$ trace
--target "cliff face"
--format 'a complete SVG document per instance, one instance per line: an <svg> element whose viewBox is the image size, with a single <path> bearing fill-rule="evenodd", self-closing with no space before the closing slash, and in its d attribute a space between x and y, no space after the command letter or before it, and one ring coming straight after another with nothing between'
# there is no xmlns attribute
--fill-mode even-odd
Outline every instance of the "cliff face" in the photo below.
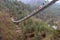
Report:
<svg viewBox="0 0 60 40"><path fill-rule="evenodd" d="M1 11L0 12L0 40L16 40L16 36L17 38L16 34L17 35L15 31L16 29L14 23L11 22L13 21L11 21L9 16L7 12Z"/></svg>

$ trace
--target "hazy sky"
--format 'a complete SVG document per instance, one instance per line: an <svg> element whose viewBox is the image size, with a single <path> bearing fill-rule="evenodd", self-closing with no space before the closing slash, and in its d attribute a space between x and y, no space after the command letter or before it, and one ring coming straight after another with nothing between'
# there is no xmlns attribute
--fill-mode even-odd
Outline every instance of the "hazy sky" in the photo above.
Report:
<svg viewBox="0 0 60 40"><path fill-rule="evenodd" d="M60 3L60 0L57 1L56 3ZM52 1L52 0L48 0L48 1ZM47 0L46 0L47 1Z"/></svg>
<svg viewBox="0 0 60 40"><path fill-rule="evenodd" d="M28 3L32 0L19 0L25 3ZM60 3L60 0L56 2L56 3ZM51 1L53 0L49 0L47 1Z"/></svg>
<svg viewBox="0 0 60 40"><path fill-rule="evenodd" d="M60 0L56 2L56 3L60 3ZM51 1L53 0L48 0Z"/></svg>

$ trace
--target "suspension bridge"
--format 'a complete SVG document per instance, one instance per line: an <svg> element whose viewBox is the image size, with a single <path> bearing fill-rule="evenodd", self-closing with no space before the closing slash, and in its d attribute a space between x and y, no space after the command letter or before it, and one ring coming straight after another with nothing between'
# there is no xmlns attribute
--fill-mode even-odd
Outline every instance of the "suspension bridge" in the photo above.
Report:
<svg viewBox="0 0 60 40"><path fill-rule="evenodd" d="M36 9L34 10L28 15L21 19L16 21L12 16L11 18L12 22L17 23L19 23L26 20L35 15L47 8L53 4L57 1L59 0L54 0L50 2L44 6L40 6Z"/></svg>

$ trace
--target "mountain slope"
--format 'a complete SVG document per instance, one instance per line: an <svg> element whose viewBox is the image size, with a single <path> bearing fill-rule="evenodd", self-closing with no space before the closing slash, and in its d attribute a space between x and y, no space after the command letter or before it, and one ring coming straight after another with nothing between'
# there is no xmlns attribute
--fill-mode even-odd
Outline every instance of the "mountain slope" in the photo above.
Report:
<svg viewBox="0 0 60 40"><path fill-rule="evenodd" d="M3 9L4 9L10 12L12 16L13 15L15 16L18 17L18 20L19 19L23 17L27 15L25 14L28 14L29 10L29 7L26 7L28 6L23 3L19 1L20 2L15 1L11 1L7 0L6 1L2 0L1 2L0 0L0 10ZM2 3L2 1L3 1L3 2ZM17 15L18 13L18 16ZM24 14L24 15L23 16L23 14ZM22 16L22 17L21 17L21 16Z"/></svg>
<svg viewBox="0 0 60 40"><path fill-rule="evenodd" d="M54 4L53 5L49 7L40 13L39 14L39 15L43 20L46 19L48 20L49 18L53 18L57 20L58 19L60 18L60 10L59 12L60 8L60 5Z"/></svg>
<svg viewBox="0 0 60 40"><path fill-rule="evenodd" d="M15 33L16 28L14 24L12 23L8 14L9 13L3 12L5 11L0 11L0 40L16 40L16 31Z"/></svg>

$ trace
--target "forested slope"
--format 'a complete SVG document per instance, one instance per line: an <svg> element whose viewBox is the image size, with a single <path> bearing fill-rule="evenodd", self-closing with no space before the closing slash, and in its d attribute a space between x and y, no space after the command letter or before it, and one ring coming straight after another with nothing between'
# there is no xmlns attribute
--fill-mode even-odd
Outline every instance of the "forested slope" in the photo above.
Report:
<svg viewBox="0 0 60 40"><path fill-rule="evenodd" d="M60 39L59 39L60 37L59 37L60 35L59 34L60 34L60 30L56 30L51 27L48 26L45 22L41 21L40 19L36 19L35 17L33 17L25 21L21 22L21 23L19 23L19 25L14 24L11 20L11 18L9 17L14 16L14 17L17 17L17 19L20 19L23 18L27 14L29 13L28 8L26 8L26 6L24 6L25 4L21 3L21 2L16 2L16 1L9 1L7 2L7 0L4 1L4 0L2 0L0 1L0 40L60 40ZM18 29L17 26L18 26ZM1 4L3 4L1 5ZM3 5L3 6L2 5ZM19 11L19 12L18 12ZM22 31L21 31L22 30ZM21 34L20 33L21 33Z"/></svg>

